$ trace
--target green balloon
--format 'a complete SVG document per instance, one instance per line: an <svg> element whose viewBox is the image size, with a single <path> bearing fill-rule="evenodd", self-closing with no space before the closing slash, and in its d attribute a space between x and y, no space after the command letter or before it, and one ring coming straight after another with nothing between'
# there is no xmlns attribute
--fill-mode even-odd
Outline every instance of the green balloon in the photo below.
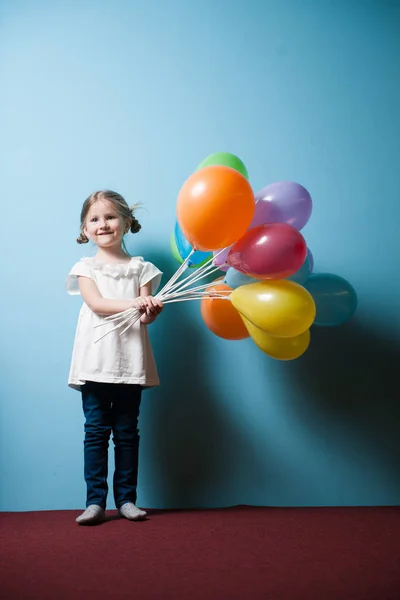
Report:
<svg viewBox="0 0 400 600"><path fill-rule="evenodd" d="M203 160L197 167L196 171L208 166L227 166L232 168L236 170L244 176L247 180L249 179L248 172L244 164L240 158L230 153L224 152L221 152L212 154Z"/></svg>

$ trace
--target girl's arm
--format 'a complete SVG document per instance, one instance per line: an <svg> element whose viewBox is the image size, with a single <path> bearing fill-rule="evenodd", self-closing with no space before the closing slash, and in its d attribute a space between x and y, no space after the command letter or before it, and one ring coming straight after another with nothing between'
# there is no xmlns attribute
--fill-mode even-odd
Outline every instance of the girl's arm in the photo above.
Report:
<svg viewBox="0 0 400 600"><path fill-rule="evenodd" d="M90 278L82 276L78 276L78 283L81 295L84 301L93 312L101 316L107 316L127 310L129 308L137 308L144 313L146 310L147 303L145 298L138 298L134 300L116 300L103 298L95 282Z"/></svg>
<svg viewBox="0 0 400 600"><path fill-rule="evenodd" d="M143 314L140 320L142 324L150 324L154 321L163 308L163 304L151 296L151 281L140 289L140 296L134 300L116 300L103 298L96 284L92 279L82 276L78 276L78 283L81 295L84 301L93 312L101 316L107 316L122 312L130 308L138 308Z"/></svg>

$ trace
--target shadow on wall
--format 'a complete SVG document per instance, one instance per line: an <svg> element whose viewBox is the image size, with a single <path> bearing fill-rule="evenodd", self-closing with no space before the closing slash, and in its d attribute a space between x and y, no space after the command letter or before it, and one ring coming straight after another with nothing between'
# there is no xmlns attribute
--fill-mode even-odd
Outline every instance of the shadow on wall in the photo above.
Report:
<svg viewBox="0 0 400 600"><path fill-rule="evenodd" d="M151 335L158 365L161 383L148 410L144 406L145 418L142 428L142 446L146 462L151 468L152 477L157 484L157 490L154 494L159 508L194 508L238 504L240 495L233 483L240 478L238 471L242 468L231 458L240 454L247 465L251 465L252 478L265 478L265 469L260 462L244 431L240 431L220 401L217 391L213 388L211 366L207 361L207 347L203 340L202 323L191 318L188 303L177 303L166 307L162 327L155 328ZM174 273L175 264L153 255L150 259L164 272L163 283ZM236 490L229 494L228 489Z"/></svg>
<svg viewBox="0 0 400 600"><path fill-rule="evenodd" d="M400 365L400 346L399 341L389 337L385 338L355 319L345 325L335 328L312 327L310 347L301 359L293 362L292 377L296 377L298 388L303 396L307 395L307 406L312 409L305 415L302 411L303 400L298 403L298 418L304 420L304 425L314 427L310 414L345 422L376 451L375 455L390 472L391 476L400 479L400 437L399 433L400 411L398 376Z"/></svg>

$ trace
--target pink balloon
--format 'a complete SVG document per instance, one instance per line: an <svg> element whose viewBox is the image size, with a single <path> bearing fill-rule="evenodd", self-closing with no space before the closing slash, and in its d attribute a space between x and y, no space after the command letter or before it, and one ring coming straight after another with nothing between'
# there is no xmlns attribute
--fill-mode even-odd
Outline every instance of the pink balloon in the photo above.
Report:
<svg viewBox="0 0 400 600"><path fill-rule="evenodd" d="M231 247L227 261L229 265L245 274L258 279L282 279L290 276L300 269L305 260L307 252L306 242L300 232L291 226L283 223L269 223L249 230Z"/></svg>
<svg viewBox="0 0 400 600"><path fill-rule="evenodd" d="M231 246L225 248L221 254L215 258L214 257L213 263L217 268L218 266L220 270L225 272L229 269L229 265L227 264L226 263L229 252L231 248ZM218 254L221 251L215 251L213 252L214 256Z"/></svg>

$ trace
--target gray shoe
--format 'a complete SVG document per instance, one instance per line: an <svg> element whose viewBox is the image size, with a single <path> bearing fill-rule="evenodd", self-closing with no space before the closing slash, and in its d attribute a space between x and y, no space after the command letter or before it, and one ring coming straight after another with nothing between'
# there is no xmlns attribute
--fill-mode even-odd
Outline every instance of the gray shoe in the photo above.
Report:
<svg viewBox="0 0 400 600"><path fill-rule="evenodd" d="M105 510L101 506L97 505L90 505L81 515L76 518L76 522L81 525L86 525L100 523L105 520Z"/></svg>
<svg viewBox="0 0 400 600"><path fill-rule="evenodd" d="M146 512L138 508L135 504L131 502L127 502L120 507L118 513L123 517L131 521L142 520L147 514Z"/></svg>

